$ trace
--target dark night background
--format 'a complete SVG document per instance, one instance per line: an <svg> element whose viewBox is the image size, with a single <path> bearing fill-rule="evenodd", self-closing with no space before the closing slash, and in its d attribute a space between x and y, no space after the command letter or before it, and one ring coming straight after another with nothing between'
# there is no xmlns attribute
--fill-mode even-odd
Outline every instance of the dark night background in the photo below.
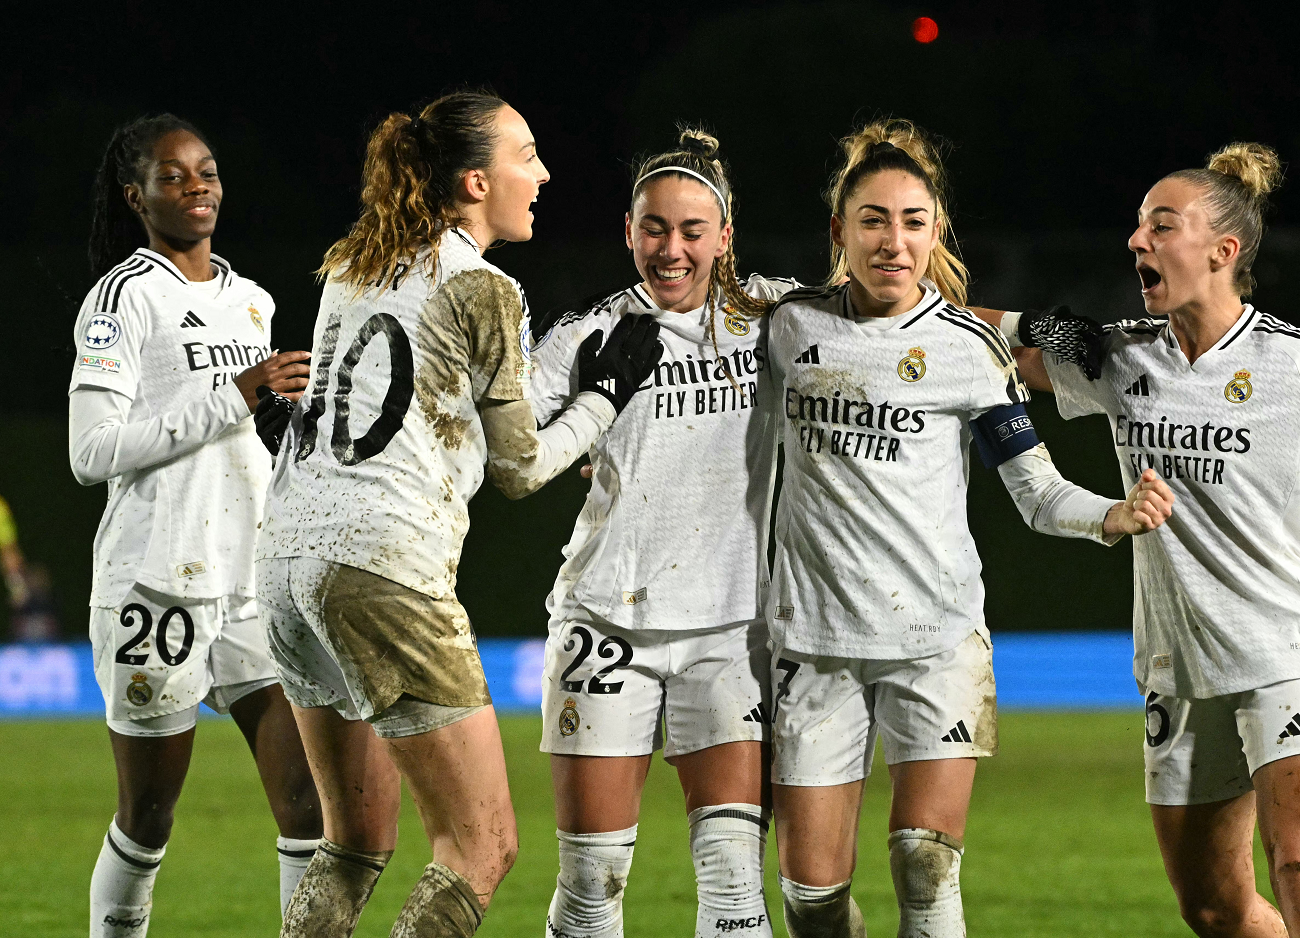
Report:
<svg viewBox="0 0 1300 938"><path fill-rule="evenodd" d="M815 281L825 274L827 213L819 195L836 160L836 139L875 114L906 116L950 140L955 228L974 277L972 303L1019 309L1065 301L1105 322L1142 313L1126 240L1145 190L1164 173L1194 165L1230 139L1258 140L1277 147L1285 160L1300 152L1297 100L1297 5L1223 5L1215 11L1173 2L1013 4L937 2L915 7L866 3L522 4L490 3L368 6L99 8L91 15L62 6L38 29L8 23L0 45L0 269L7 348L0 386L0 492L12 505L24 551L51 571L67 636L84 635L92 537L104 504L104 487L79 488L67 468L65 419L73 318L90 281L84 254L92 176L112 127L143 112L174 111L202 126L214 142L226 192L214 248L276 297L275 344L288 349L309 343L319 293L311 272L354 216L366 132L389 110L408 109L460 84L489 83L527 117L553 178L541 191L533 242L494 251L491 259L523 282L538 313L559 309L634 282L621 234L633 157L674 143L677 121L702 122L716 132L735 175L739 268ZM1033 535L1024 527L995 475L973 467L970 516L984 559L992 628L1126 628L1131 598L1129 552ZM573 470L525 503L508 503L487 485L475 500L459 592L481 634L542 634L549 587L586 486ZM1119 495L1118 473L1103 420L1062 423L1046 394L1030 407L1064 474L1106 494ZM1289 296L1300 278L1300 194L1292 184L1281 191L1258 264L1256 305L1295 322ZM910 22L923 14L939 22L938 41L922 46L911 39Z"/></svg>

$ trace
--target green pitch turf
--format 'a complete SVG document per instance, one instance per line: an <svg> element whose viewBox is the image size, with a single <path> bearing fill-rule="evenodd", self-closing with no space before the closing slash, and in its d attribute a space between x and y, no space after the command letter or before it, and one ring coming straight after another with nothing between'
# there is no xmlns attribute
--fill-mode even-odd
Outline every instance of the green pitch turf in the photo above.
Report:
<svg viewBox="0 0 1300 938"><path fill-rule="evenodd" d="M1130 714L1003 714L1001 755L980 765L961 876L971 936L1187 936L1163 873L1141 791L1141 711ZM113 770L105 729L96 722L0 723L0 932L26 938L85 935L89 877L115 800ZM201 723L193 764L156 890L151 936L274 936L278 929L278 886L273 827L251 761L233 724L216 720ZM537 751L538 719L508 716L502 723L520 832L521 856L488 913L480 936L540 936L555 877L556 852L547 759ZM672 769L657 759L649 779L625 907L626 935L633 936L691 936L694 922L694 887L682 798ZM888 776L881 769L868 784L854 890L873 937L892 936L898 926L885 849ZM408 802L402 815L401 842L356 931L357 936L383 937L428 857L418 820ZM768 896L778 935L783 936L774 851L769 853ZM1256 860L1261 892L1271 897L1258 846Z"/></svg>

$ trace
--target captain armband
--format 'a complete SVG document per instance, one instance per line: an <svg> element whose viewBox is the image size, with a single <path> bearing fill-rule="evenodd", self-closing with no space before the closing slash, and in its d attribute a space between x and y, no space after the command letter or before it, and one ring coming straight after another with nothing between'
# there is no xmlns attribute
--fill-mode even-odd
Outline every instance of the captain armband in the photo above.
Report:
<svg viewBox="0 0 1300 938"><path fill-rule="evenodd" d="M979 455L986 468L993 469L1038 445L1040 440L1022 402L995 407L969 422Z"/></svg>

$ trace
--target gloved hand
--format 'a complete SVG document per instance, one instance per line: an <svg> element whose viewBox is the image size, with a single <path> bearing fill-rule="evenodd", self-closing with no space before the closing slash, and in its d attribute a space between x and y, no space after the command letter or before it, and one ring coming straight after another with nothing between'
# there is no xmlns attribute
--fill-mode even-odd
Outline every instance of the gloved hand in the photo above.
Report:
<svg viewBox="0 0 1300 938"><path fill-rule="evenodd" d="M579 391L593 391L606 397L620 413L651 373L663 354L664 346L658 339L660 325L651 315L631 314L623 317L611 331L609 339L602 348L603 331L598 330L587 337L578 348L577 361Z"/></svg>
<svg viewBox="0 0 1300 938"><path fill-rule="evenodd" d="M1022 313L1019 321L1018 334L1022 345L1032 348L1041 348L1081 367L1089 380L1097 380L1100 376L1105 353L1105 337L1098 323L1088 317L1072 314L1068 306L1058 305L1044 311L1028 310Z"/></svg>
<svg viewBox="0 0 1300 938"><path fill-rule="evenodd" d="M259 400L254 415L256 433L273 457L277 456L283 436L289 425L292 413L295 406L294 402L272 390L267 385L260 385L254 390Z"/></svg>

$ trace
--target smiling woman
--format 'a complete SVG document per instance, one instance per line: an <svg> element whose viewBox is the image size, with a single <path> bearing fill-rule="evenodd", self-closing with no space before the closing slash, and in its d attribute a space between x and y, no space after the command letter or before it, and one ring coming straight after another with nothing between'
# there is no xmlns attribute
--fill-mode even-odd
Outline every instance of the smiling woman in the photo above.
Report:
<svg viewBox="0 0 1300 938"><path fill-rule="evenodd" d="M1167 487L1144 477L1124 503L1096 496L1060 478L1024 410L1025 390L1002 334L963 308L967 271L952 251L937 148L909 121L875 123L842 141L846 161L829 188L833 265L828 288L790 292L771 312L770 361L783 406L784 469L770 610L773 668L772 784L787 928L793 938L864 935L861 915L850 895L860 801L878 736L882 739L893 787L889 850L903 938L954 938L965 934L959 875L976 759L997 753L997 720L991 642L984 620L980 565L967 523L967 455L973 439L987 468L996 468L1027 524L1040 532L1108 543L1158 527L1168 515Z"/></svg>
<svg viewBox="0 0 1300 938"><path fill-rule="evenodd" d="M189 122L164 114L119 127L107 148L96 181L89 255L99 281L82 305L75 332L78 352L70 389L70 458L75 477L84 484L109 481L108 501L95 542L90 631L118 777L118 804L90 883L91 936L143 935L148 928L153 883L172 827L173 813L188 769L200 701L232 716L249 742L280 830L281 900L286 904L321 834L320 808L292 714L277 681L253 600L253 548L271 468L254 435L250 413L260 384L296 400L306 382L305 351L271 355L272 298L258 285L241 277L210 248L223 193L214 155L204 136Z"/></svg>

